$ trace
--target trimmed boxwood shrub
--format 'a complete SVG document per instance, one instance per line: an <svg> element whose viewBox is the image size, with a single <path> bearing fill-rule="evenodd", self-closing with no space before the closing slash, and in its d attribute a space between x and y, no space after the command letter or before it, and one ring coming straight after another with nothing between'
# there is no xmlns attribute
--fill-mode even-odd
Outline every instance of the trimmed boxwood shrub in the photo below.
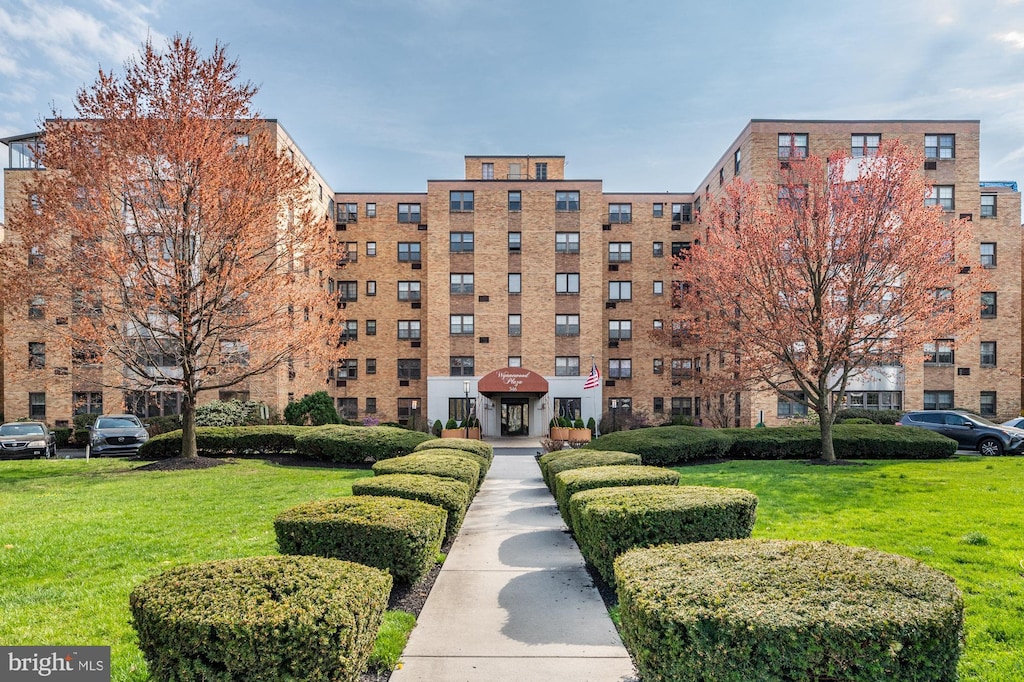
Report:
<svg viewBox="0 0 1024 682"><path fill-rule="evenodd" d="M393 474L360 479L352 483L352 494L359 495L388 496L416 500L444 508L447 512L446 531L445 540L453 540L461 526L471 499L470 488L464 482L429 475L411 474Z"/></svg>
<svg viewBox="0 0 1024 682"><path fill-rule="evenodd" d="M462 458L477 463L480 469L480 482L482 483L489 469L491 462L489 458L483 455L463 449L447 448L430 448L414 452L413 454L432 455L442 455Z"/></svg>
<svg viewBox="0 0 1024 682"><path fill-rule="evenodd" d="M347 560L390 571L395 580L404 583L414 583L426 574L435 563L444 535L447 513L443 508L423 502L395 497L367 496L353 496L343 498L315 501L297 506L283 512L274 519L274 526L281 553L320 556Z"/></svg>
<svg viewBox="0 0 1024 682"><path fill-rule="evenodd" d="M568 510L568 502L572 495L581 491L595 488L646 485L678 485L680 476L678 472L666 468L636 465L616 465L612 466L601 466L567 470L553 476L556 503L566 524L571 528Z"/></svg>
<svg viewBox="0 0 1024 682"><path fill-rule="evenodd" d="M378 461L411 453L418 444L434 438L429 434L395 427L381 426L362 426L328 425L304 430L295 442L296 450L301 454L317 460L357 464L369 461Z"/></svg>
<svg viewBox="0 0 1024 682"><path fill-rule="evenodd" d="M559 457L547 462L541 472L550 490L552 488L555 476L562 471L598 466L631 465L641 465L641 456L632 453L609 451L596 451L596 452L577 450L568 456Z"/></svg>
<svg viewBox="0 0 1024 682"><path fill-rule="evenodd" d="M261 455L294 452L296 448L296 437L308 431L308 427L281 425L222 427L196 427L197 449L202 456L242 455L253 454ZM138 456L143 459L162 459L179 456L181 452L182 430L178 430L154 436L140 447Z"/></svg>
<svg viewBox="0 0 1024 682"><path fill-rule="evenodd" d="M357 682L367 665L388 601L393 579L384 571L352 563L315 557L269 556L210 562L174 568L143 583L131 591L130 602L131 618L153 680L300 680Z"/></svg>
<svg viewBox="0 0 1024 682"><path fill-rule="evenodd" d="M593 565L609 584L614 584L613 561L617 556L634 547L644 547L667 543L686 543L750 537L756 518L757 496L750 491L734 488L659 485L603 488L580 491L570 498L569 506L573 532L584 558Z"/></svg>
<svg viewBox="0 0 1024 682"><path fill-rule="evenodd" d="M632 452L641 455L644 464L660 466L676 465L700 460L722 458L728 456L731 438L720 430L686 426L667 426L652 428L616 432L601 436L587 445L584 449Z"/></svg>
<svg viewBox="0 0 1024 682"><path fill-rule="evenodd" d="M873 423L891 425L895 424L904 413L899 410L871 410L863 408L849 408L840 410L836 414L836 421L858 418L866 419Z"/></svg>
<svg viewBox="0 0 1024 682"><path fill-rule="evenodd" d="M551 462L559 458L579 454L580 450L576 449L572 449L564 450L560 449L543 454L538 459L538 464L541 471L542 478L549 489L553 492L553 484L548 477L546 471Z"/></svg>
<svg viewBox="0 0 1024 682"><path fill-rule="evenodd" d="M480 468L478 464L465 458L447 455L433 455L428 452L393 458L375 463L372 468L376 475L401 474L426 474L461 481L469 487L472 496L476 494L480 478Z"/></svg>
<svg viewBox="0 0 1024 682"><path fill-rule="evenodd" d="M471 439L449 438L438 438L425 441L419 444L414 448L414 452L438 448L454 449L472 452L486 457L489 461L493 461L494 453L493 447L489 444L483 441Z"/></svg>
<svg viewBox="0 0 1024 682"><path fill-rule="evenodd" d="M957 665L963 641L963 601L953 579L915 560L874 550L820 542L733 540L629 550L614 562L621 617L621 633L643 679L688 681L735 680L956 681Z"/></svg>
<svg viewBox="0 0 1024 682"><path fill-rule="evenodd" d="M954 456L957 446L956 441L926 429L880 425L838 424L833 427L833 441L837 459L938 459ZM738 459L814 459L820 457L820 430L814 426L758 429L724 429L733 440L729 456Z"/></svg>

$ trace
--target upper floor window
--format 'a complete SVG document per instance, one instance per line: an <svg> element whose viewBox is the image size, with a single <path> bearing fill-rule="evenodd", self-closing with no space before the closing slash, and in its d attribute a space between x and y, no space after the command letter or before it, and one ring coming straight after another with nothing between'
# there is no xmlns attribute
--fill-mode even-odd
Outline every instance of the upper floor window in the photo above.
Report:
<svg viewBox="0 0 1024 682"><path fill-rule="evenodd" d="M511 252L521 252L522 238L521 232L508 232L508 250Z"/></svg>
<svg viewBox="0 0 1024 682"><path fill-rule="evenodd" d="M398 242L398 262L421 262L421 242Z"/></svg>
<svg viewBox="0 0 1024 682"><path fill-rule="evenodd" d="M397 359L398 378L401 380L419 380L421 377L421 362L419 358L413 359Z"/></svg>
<svg viewBox="0 0 1024 682"><path fill-rule="evenodd" d="M632 320L609 320L609 340L630 340L632 337Z"/></svg>
<svg viewBox="0 0 1024 682"><path fill-rule="evenodd" d="M419 301L421 297L421 281L398 281L398 301Z"/></svg>
<svg viewBox="0 0 1024 682"><path fill-rule="evenodd" d="M450 315L450 335L472 335L474 332L474 315Z"/></svg>
<svg viewBox="0 0 1024 682"><path fill-rule="evenodd" d="M508 335L511 337L519 337L522 333L522 318L520 314L508 314Z"/></svg>
<svg viewBox="0 0 1024 682"><path fill-rule="evenodd" d="M610 281L608 290L609 292L609 299L613 301L626 301L631 300L631 281Z"/></svg>
<svg viewBox="0 0 1024 682"><path fill-rule="evenodd" d="M420 204L416 203L400 203L398 206L398 223L420 223L421 219L421 215Z"/></svg>
<svg viewBox="0 0 1024 682"><path fill-rule="evenodd" d="M985 268L992 268L996 267L997 261L997 254L996 243L988 242L982 242L980 245L980 253L981 265Z"/></svg>
<svg viewBox="0 0 1024 682"><path fill-rule="evenodd" d="M472 294L474 291L474 275L471 273L450 273L450 293L455 295L466 294Z"/></svg>
<svg viewBox="0 0 1024 682"><path fill-rule="evenodd" d="M611 379L627 379L632 377L631 364L631 359L609 359L609 366L608 377Z"/></svg>
<svg viewBox="0 0 1024 682"><path fill-rule="evenodd" d="M722 167L719 171L719 186L722 186L724 184L725 174L724 167Z"/></svg>
<svg viewBox="0 0 1024 682"><path fill-rule="evenodd" d="M983 367L995 367L997 364L997 342L993 341L982 341L980 344L980 365Z"/></svg>
<svg viewBox="0 0 1024 682"><path fill-rule="evenodd" d="M791 158L806 158L808 150L808 134L784 133L778 135L778 158L783 160Z"/></svg>
<svg viewBox="0 0 1024 682"><path fill-rule="evenodd" d="M358 297L358 282L354 280L350 281L338 281L336 284L336 290L340 301L356 301Z"/></svg>
<svg viewBox="0 0 1024 682"><path fill-rule="evenodd" d="M511 212L517 212L521 211L522 205L522 195L521 191L508 191L508 210Z"/></svg>
<svg viewBox="0 0 1024 682"><path fill-rule="evenodd" d="M610 242L608 246L608 259L610 263L627 262L631 262L631 242Z"/></svg>
<svg viewBox="0 0 1024 682"><path fill-rule="evenodd" d="M555 251L565 253L579 253L580 249L580 234L577 232L556 232L556 238Z"/></svg>
<svg viewBox="0 0 1024 682"><path fill-rule="evenodd" d="M46 367L46 344L43 342L28 342L28 365L29 369L41 369Z"/></svg>
<svg viewBox="0 0 1024 682"><path fill-rule="evenodd" d="M931 134L925 136L925 157L929 159L951 159L955 158L955 135L949 134Z"/></svg>
<svg viewBox="0 0 1024 682"><path fill-rule="evenodd" d="M980 217L985 218L989 218L996 217L997 213L996 212L997 205L996 200L996 195L992 194L981 194Z"/></svg>
<svg viewBox="0 0 1024 682"><path fill-rule="evenodd" d="M576 212L580 210L580 197L578 191L564 191L560 192L556 192L556 211L563 212Z"/></svg>
<svg viewBox="0 0 1024 682"><path fill-rule="evenodd" d="M878 149L880 142L880 134L853 134L851 137L851 156L855 158L864 157L872 157L877 155Z"/></svg>
<svg viewBox="0 0 1024 682"><path fill-rule="evenodd" d="M369 257L375 257L377 254L377 243L374 241L367 241L366 244L366 255Z"/></svg>
<svg viewBox="0 0 1024 682"><path fill-rule="evenodd" d="M508 294L522 294L522 277L521 273L508 273Z"/></svg>
<svg viewBox="0 0 1024 682"><path fill-rule="evenodd" d="M474 232L452 232L450 235L450 252L455 253L466 253L474 251Z"/></svg>
<svg viewBox="0 0 1024 682"><path fill-rule="evenodd" d="M692 246L691 242L671 242L671 256L677 258L684 258L688 257Z"/></svg>
<svg viewBox="0 0 1024 682"><path fill-rule="evenodd" d="M555 376L579 376L580 370L579 356L556 356L555 361Z"/></svg>
<svg viewBox="0 0 1024 682"><path fill-rule="evenodd" d="M613 223L623 224L632 222L631 215L631 204L608 204L609 214L609 223Z"/></svg>
<svg viewBox="0 0 1024 682"><path fill-rule="evenodd" d="M570 315L556 315L556 336L579 336L580 331L579 314L572 314Z"/></svg>
<svg viewBox="0 0 1024 682"><path fill-rule="evenodd" d="M545 162L535 162L535 180L548 180L548 164Z"/></svg>
<svg viewBox="0 0 1024 682"><path fill-rule="evenodd" d="M376 209L377 207L375 202L367 202L365 205L365 211L366 217L376 217Z"/></svg>
<svg viewBox="0 0 1024 682"><path fill-rule="evenodd" d="M672 221L676 223L688 223L692 222L692 217L693 205L690 203L672 203Z"/></svg>
<svg viewBox="0 0 1024 682"><path fill-rule="evenodd" d="M397 325L397 338L401 340L417 340L421 338L421 320L398 320Z"/></svg>
<svg viewBox="0 0 1024 682"><path fill-rule="evenodd" d="M986 319L997 318L997 292L981 292L981 318Z"/></svg>
<svg viewBox="0 0 1024 682"><path fill-rule="evenodd" d="M450 367L449 376L473 376L475 373L475 360L474 356L450 356Z"/></svg>
<svg viewBox="0 0 1024 682"><path fill-rule="evenodd" d="M41 295L37 294L30 298L28 308L28 319L43 319L45 315L46 299Z"/></svg>
<svg viewBox="0 0 1024 682"><path fill-rule="evenodd" d="M663 242L658 241L653 243L652 255L655 257L663 257L664 253Z"/></svg>
<svg viewBox="0 0 1024 682"><path fill-rule="evenodd" d="M556 294L580 294L580 277L579 273L556 273Z"/></svg>
<svg viewBox="0 0 1024 682"><path fill-rule="evenodd" d="M953 341L949 339L938 339L936 341L924 344L925 359L924 364L929 365L952 365L954 361Z"/></svg>
<svg viewBox="0 0 1024 682"><path fill-rule="evenodd" d="M494 180L494 166L493 162L483 162L481 168L481 178L484 180Z"/></svg>
<svg viewBox="0 0 1024 682"><path fill-rule="evenodd" d="M653 203L653 217L658 218L663 217L664 207L664 203Z"/></svg>
<svg viewBox="0 0 1024 682"><path fill-rule="evenodd" d="M741 159L741 149L736 149L734 153L734 166L733 170L735 175L740 175Z"/></svg>
<svg viewBox="0 0 1024 682"><path fill-rule="evenodd" d="M510 162L509 165L508 179L513 180L518 180L523 179L522 164L518 162Z"/></svg>
<svg viewBox="0 0 1024 682"><path fill-rule="evenodd" d="M950 185L934 185L929 189L925 199L925 206L931 206L938 205L945 211L954 211L954 186Z"/></svg>
<svg viewBox="0 0 1024 682"><path fill-rule="evenodd" d="M450 191L450 212L472 212L474 209L474 191Z"/></svg>

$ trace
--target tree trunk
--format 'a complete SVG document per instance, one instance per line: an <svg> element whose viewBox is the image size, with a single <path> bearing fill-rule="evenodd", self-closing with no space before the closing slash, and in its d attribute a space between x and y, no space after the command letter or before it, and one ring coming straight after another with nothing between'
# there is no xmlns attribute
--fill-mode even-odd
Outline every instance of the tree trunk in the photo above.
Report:
<svg viewBox="0 0 1024 682"><path fill-rule="evenodd" d="M182 398L182 411L181 415L182 425L182 442L181 457L186 458L197 458L198 456L195 426L195 402L194 397L185 393Z"/></svg>
<svg viewBox="0 0 1024 682"><path fill-rule="evenodd" d="M833 415L829 412L823 412L819 414L819 422L821 437L821 459L826 462L835 462L836 459L832 434L832 424Z"/></svg>

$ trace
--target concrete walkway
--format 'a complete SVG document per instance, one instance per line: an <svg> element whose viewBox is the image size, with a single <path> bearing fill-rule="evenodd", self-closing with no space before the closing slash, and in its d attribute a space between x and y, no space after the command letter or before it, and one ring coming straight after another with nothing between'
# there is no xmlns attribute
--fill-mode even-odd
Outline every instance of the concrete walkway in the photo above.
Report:
<svg viewBox="0 0 1024 682"><path fill-rule="evenodd" d="M471 508L423 609L402 657L403 667L392 673L391 682L499 682L515 680L573 682L624 682L636 679L633 665L588 574L576 544L567 533L534 459L535 448L497 448L493 465Z"/></svg>

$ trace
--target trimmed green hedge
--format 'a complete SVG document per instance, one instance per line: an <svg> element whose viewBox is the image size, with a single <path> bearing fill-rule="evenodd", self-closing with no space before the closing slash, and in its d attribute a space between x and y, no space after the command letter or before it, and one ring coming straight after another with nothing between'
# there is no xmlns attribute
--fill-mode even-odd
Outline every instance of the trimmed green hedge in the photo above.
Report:
<svg viewBox="0 0 1024 682"><path fill-rule="evenodd" d="M296 446L296 437L308 431L309 427L282 425L223 427L196 427L197 449L202 456L214 456L254 454L264 455L295 452ZM162 459L180 456L182 431L177 430L153 436L140 447L138 456L143 459Z"/></svg>
<svg viewBox="0 0 1024 682"><path fill-rule="evenodd" d="M488 471L491 463L491 459L484 455L464 449L446 448L429 448L415 452L412 454L425 455L442 455L462 458L477 463L480 469L480 474L481 484Z"/></svg>
<svg viewBox="0 0 1024 682"><path fill-rule="evenodd" d="M644 464L660 466L665 466L710 459L717 459L727 457L732 439L720 430L686 426L668 426L615 432L598 437L583 449L635 452L641 456Z"/></svg>
<svg viewBox="0 0 1024 682"><path fill-rule="evenodd" d="M756 520L757 496L749 491L733 488L658 485L587 489L571 496L569 505L572 528L582 554L609 584L614 584L613 561L617 556L634 547L645 547L667 543L686 543L750 537Z"/></svg>
<svg viewBox="0 0 1024 682"><path fill-rule="evenodd" d="M445 540L453 540L461 526L471 499L471 493L468 485L460 481L428 475L412 474L394 474L360 479L352 482L352 494L357 495L388 496L416 500L444 508L447 512L446 531Z"/></svg>
<svg viewBox="0 0 1024 682"><path fill-rule="evenodd" d="M376 475L403 474L423 474L461 481L468 486L472 495L476 494L480 480L480 468L478 464L465 458L446 455L433 455L428 452L405 456L382 461L375 463L372 468Z"/></svg>
<svg viewBox="0 0 1024 682"><path fill-rule="evenodd" d="M353 496L312 502L294 507L279 514L273 522L281 553L322 556L347 560L390 571L397 582L414 583L425 575L435 563L444 536L447 513L443 508L422 502L394 497Z"/></svg>
<svg viewBox="0 0 1024 682"><path fill-rule="evenodd" d="M357 464L363 463L368 460L377 461L410 454L418 444L435 438L429 434L390 426L361 426L328 425L315 428L307 428L295 441L295 446L299 454L318 460Z"/></svg>
<svg viewBox="0 0 1024 682"><path fill-rule="evenodd" d="M576 455L580 453L580 449L564 449L545 453L538 458L538 464L545 483L549 489L553 491L553 482L549 481L546 471L551 462L563 457Z"/></svg>
<svg viewBox="0 0 1024 682"><path fill-rule="evenodd" d="M315 557L271 556L218 561L178 567L148 580L132 590L129 601L133 624L153 680L299 680L357 682L366 668L388 601L393 579L383 571L353 563Z"/></svg>
<svg viewBox="0 0 1024 682"><path fill-rule="evenodd" d="M447 448L467 451L476 453L485 457L489 460L493 462L494 452L493 447L489 444L483 441L471 439L449 438L434 438L436 439L424 441L414 448L414 452L419 452L430 449L437 448Z"/></svg>
<svg viewBox="0 0 1024 682"><path fill-rule="evenodd" d="M542 475L550 491L553 487L555 476L562 471L599 466L628 465L641 465L641 455L631 453L610 451L599 451L595 452L582 450L574 450L571 455L555 458L547 462L542 468Z"/></svg>
<svg viewBox="0 0 1024 682"><path fill-rule="evenodd" d="M820 542L732 540L629 550L614 562L621 617L621 633L643 679L680 681L815 680L930 682L957 680L957 663L963 643L963 601L953 579L912 559L873 550Z"/></svg>
<svg viewBox="0 0 1024 682"><path fill-rule="evenodd" d="M612 465L567 470L553 476L555 488L555 498L560 512L567 525L571 528L569 513L569 500L574 493L595 488L646 485L678 485L680 474L667 468L636 465Z"/></svg>

